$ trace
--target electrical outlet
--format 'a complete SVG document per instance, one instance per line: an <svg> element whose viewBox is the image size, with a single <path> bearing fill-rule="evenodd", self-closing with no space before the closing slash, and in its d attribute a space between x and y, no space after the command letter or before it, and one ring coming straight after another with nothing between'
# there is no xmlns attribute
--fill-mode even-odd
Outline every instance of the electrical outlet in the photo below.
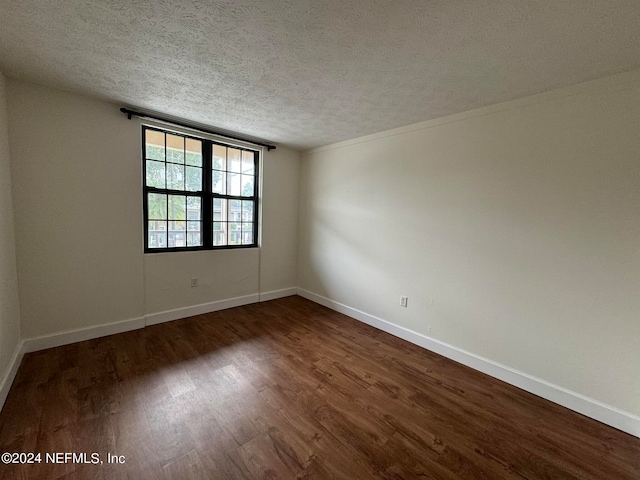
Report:
<svg viewBox="0 0 640 480"><path fill-rule="evenodd" d="M192 279L191 277L191 287L197 287L198 285L198 279L197 277L193 277Z"/></svg>
<svg viewBox="0 0 640 480"><path fill-rule="evenodd" d="M407 307L408 303L408 297L406 296L401 296L400 299L400 306L403 307Z"/></svg>

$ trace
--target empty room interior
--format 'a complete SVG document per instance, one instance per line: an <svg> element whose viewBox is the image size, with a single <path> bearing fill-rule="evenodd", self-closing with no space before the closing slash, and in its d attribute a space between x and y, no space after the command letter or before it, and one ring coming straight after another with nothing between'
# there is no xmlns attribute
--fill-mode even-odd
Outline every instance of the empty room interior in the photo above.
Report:
<svg viewBox="0 0 640 480"><path fill-rule="evenodd" d="M634 0L538 1L298 1L284 0L84 1L0 0L0 479L640 479L640 3Z"/></svg>

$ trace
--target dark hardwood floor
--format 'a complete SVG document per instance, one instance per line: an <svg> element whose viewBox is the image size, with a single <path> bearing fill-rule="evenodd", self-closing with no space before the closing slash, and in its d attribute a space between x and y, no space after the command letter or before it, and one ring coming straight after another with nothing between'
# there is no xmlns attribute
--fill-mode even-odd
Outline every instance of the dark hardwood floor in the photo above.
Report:
<svg viewBox="0 0 640 480"><path fill-rule="evenodd" d="M640 479L640 440L465 367L299 297L288 298L231 309L26 355L0 417L0 452L34 452L42 455L42 464L0 465L0 478L7 479L363 479ZM86 453L88 462L95 451L104 463L46 463L46 452ZM124 457L124 463L108 463L108 454Z"/></svg>

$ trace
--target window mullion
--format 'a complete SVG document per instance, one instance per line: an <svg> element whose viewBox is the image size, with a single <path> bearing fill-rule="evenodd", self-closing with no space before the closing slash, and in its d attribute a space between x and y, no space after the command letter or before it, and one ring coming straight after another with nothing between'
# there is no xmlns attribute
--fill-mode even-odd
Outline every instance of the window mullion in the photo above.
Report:
<svg viewBox="0 0 640 480"><path fill-rule="evenodd" d="M202 224L203 246L210 249L213 245L213 206L212 183L212 142L207 140L203 140L203 189L202 212Z"/></svg>

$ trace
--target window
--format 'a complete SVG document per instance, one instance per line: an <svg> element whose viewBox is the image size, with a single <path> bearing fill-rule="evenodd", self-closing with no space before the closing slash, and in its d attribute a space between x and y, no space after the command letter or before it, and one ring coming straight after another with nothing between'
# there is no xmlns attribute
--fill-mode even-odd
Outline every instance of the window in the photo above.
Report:
<svg viewBox="0 0 640 480"><path fill-rule="evenodd" d="M156 252L257 247L258 178L258 151L187 135L144 126L143 134L145 252Z"/></svg>

